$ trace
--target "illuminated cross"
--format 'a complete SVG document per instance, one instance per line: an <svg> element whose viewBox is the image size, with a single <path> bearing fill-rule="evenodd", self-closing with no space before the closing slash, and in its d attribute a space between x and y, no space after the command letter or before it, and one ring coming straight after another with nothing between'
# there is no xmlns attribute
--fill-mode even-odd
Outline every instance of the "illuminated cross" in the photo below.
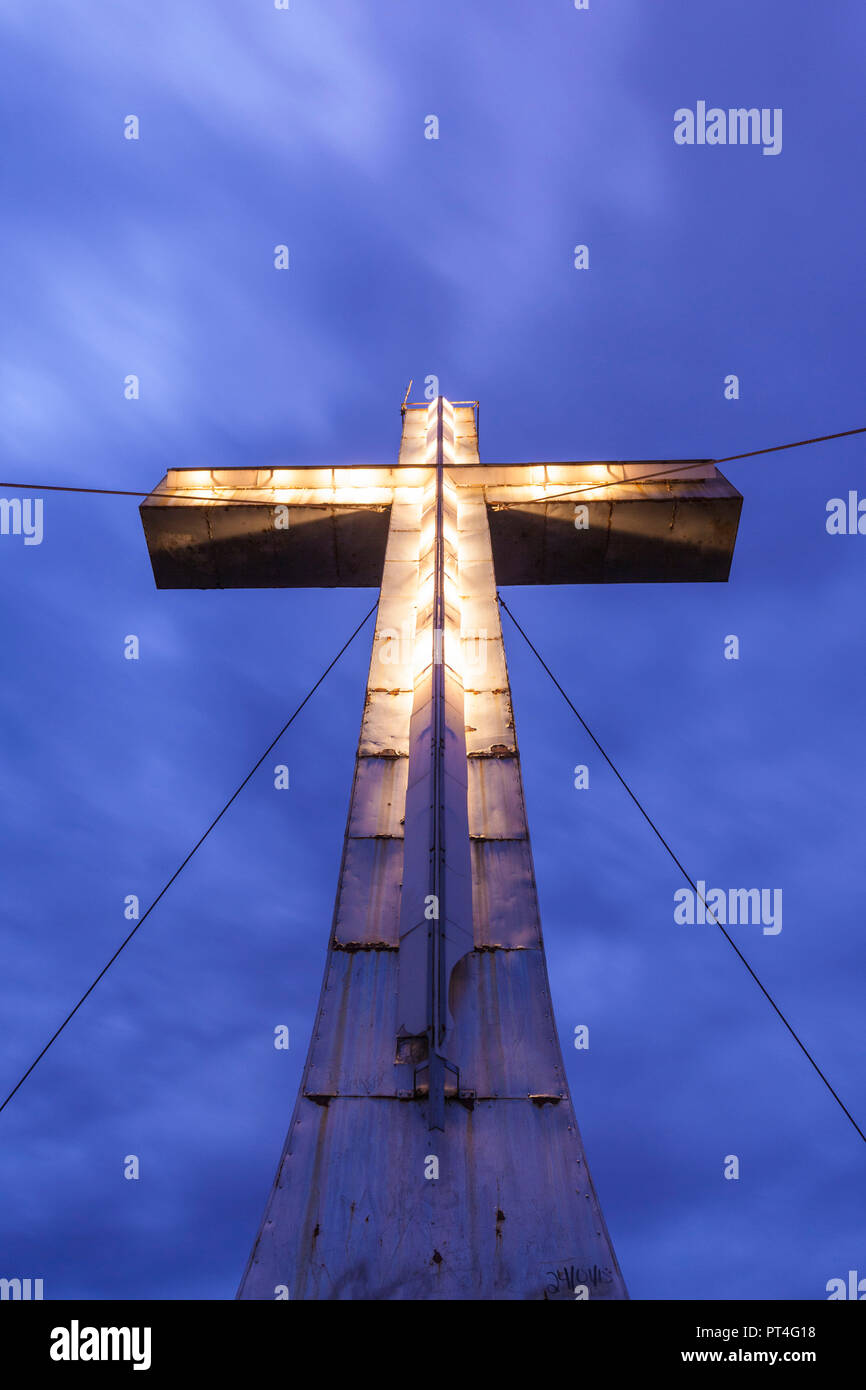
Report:
<svg viewBox="0 0 866 1390"><path fill-rule="evenodd" d="M742 498L709 461L480 465L476 408L442 399L404 408L399 467L172 470L141 508L157 586L162 588L379 587L380 598L325 980L302 1083L279 1170L239 1297L525 1299L627 1296L586 1164L559 1047L549 991L496 591L500 585L717 580L728 578Z"/></svg>

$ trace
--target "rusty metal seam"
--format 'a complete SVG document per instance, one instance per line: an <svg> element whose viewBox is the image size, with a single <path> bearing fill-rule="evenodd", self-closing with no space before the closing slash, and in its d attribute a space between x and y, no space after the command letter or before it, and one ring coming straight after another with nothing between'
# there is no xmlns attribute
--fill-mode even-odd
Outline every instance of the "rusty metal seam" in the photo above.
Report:
<svg viewBox="0 0 866 1390"><path fill-rule="evenodd" d="M401 1104L422 1101L427 1097L423 1095L371 1092L309 1092L305 1090L302 1097L325 1108L334 1100L376 1100ZM474 1103L510 1102L531 1103L539 1107L544 1104L558 1105L569 1100L565 1093L521 1093L516 1094L475 1094L471 1097ZM465 1100L458 1096L447 1095L446 1104L465 1104Z"/></svg>
<svg viewBox="0 0 866 1390"><path fill-rule="evenodd" d="M393 760L403 758L408 759L408 752L403 752L392 749L385 749L367 752L359 749L356 756L359 760L364 759L372 760L377 759Z"/></svg>
<svg viewBox="0 0 866 1390"><path fill-rule="evenodd" d="M376 951L395 952L399 951L399 944L382 941L370 942L355 940L342 941L333 938L329 950L352 954L359 952L371 952Z"/></svg>
<svg viewBox="0 0 866 1390"><path fill-rule="evenodd" d="M384 832L378 832L367 835L363 835L355 833L345 835L345 842L355 841L378 840L393 840L403 842L404 838L404 834L391 834Z"/></svg>
<svg viewBox="0 0 866 1390"><path fill-rule="evenodd" d="M480 760L484 759L501 761L508 760L520 762L519 752L515 743L511 745L501 744L494 744L485 750L473 750L467 751L467 758Z"/></svg>
<svg viewBox="0 0 866 1390"><path fill-rule="evenodd" d="M494 835L470 832L469 837L471 842L484 843L518 843L528 841L530 837L527 829L524 833L517 835Z"/></svg>

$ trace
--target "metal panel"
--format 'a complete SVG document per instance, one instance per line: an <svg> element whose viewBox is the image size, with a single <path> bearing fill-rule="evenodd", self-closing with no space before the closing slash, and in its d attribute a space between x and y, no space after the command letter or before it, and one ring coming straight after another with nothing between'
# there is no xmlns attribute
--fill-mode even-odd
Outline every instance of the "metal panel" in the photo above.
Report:
<svg viewBox="0 0 866 1390"><path fill-rule="evenodd" d="M520 840L475 840L472 845L475 946L511 948L538 946L542 940L531 852L528 839Z"/></svg>
<svg viewBox="0 0 866 1390"><path fill-rule="evenodd" d="M335 916L334 940L344 946L382 944L397 946L401 886L403 873L403 840L399 838L348 838L346 842Z"/></svg>
<svg viewBox="0 0 866 1390"><path fill-rule="evenodd" d="M518 1099L537 1093L564 1098L567 1087L561 1068L542 952L536 949L474 951L464 957L455 970L451 985L451 1006L455 1024L452 1046L454 1055L460 1059L461 1075L469 1081L478 1098L503 1097Z"/></svg>
<svg viewBox="0 0 866 1390"><path fill-rule="evenodd" d="M377 616L377 623L367 689L410 690L414 689L414 664L416 616L414 605L408 607L404 601L391 596L384 583Z"/></svg>
<svg viewBox="0 0 866 1390"><path fill-rule="evenodd" d="M513 755L493 758L477 757L469 759L468 803L470 836L491 839L516 839L526 836L526 819L518 760Z"/></svg>
<svg viewBox="0 0 866 1390"><path fill-rule="evenodd" d="M412 694L411 690L387 689L372 689L368 687L359 748L360 755L408 756L409 741L408 728L412 705Z"/></svg>
<svg viewBox="0 0 866 1390"><path fill-rule="evenodd" d="M446 1129L435 1137L439 1179L425 1179L431 1142L421 1106L393 1099L334 1099L326 1105L302 1099L242 1289L245 1298L274 1300L276 1285L288 1285L290 1299L371 1300L574 1300L574 1283L586 1283L591 1301L607 1301L627 1297L586 1164L573 1110L567 1100L554 1103L541 1096L532 1100L484 1101L471 1106L448 1099Z"/></svg>
<svg viewBox="0 0 866 1390"><path fill-rule="evenodd" d="M467 689L465 696L466 741L468 754L515 752L516 748L513 715L508 690L488 691L478 691Z"/></svg>
<svg viewBox="0 0 866 1390"><path fill-rule="evenodd" d="M358 758L354 784L348 834L352 836L402 836L402 826L405 804L408 758Z"/></svg>
<svg viewBox="0 0 866 1390"><path fill-rule="evenodd" d="M304 1084L305 1094L320 1097L336 1095L396 1095L394 1058L395 1054L398 953L395 947L389 950L375 948L352 951L331 951L323 996Z"/></svg>

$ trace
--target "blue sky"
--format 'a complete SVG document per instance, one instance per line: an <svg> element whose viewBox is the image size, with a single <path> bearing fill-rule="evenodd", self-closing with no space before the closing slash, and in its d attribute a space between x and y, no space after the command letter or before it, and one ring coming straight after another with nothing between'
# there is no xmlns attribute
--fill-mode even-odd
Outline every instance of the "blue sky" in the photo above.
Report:
<svg viewBox="0 0 866 1390"><path fill-rule="evenodd" d="M170 467L395 461L405 386L436 373L445 396L480 399L483 461L721 456L863 424L863 6L775 0L710 4L488 0L293 1L286 13L261 0L4 3L0 4L5 129L0 430L3 480L146 489ZM0 1275L44 1278L46 1297L232 1298L263 1209L296 1093L324 963L369 652L359 640L285 738L291 792L260 773L0 1119ZM717 931L673 924L673 894L683 881L506 620L506 636L555 1009L589 1161L624 1274L634 1298L824 1298L827 1280L866 1267L865 1148ZM730 584L509 590L507 600L692 874L715 886L782 887L785 925L777 937L747 926L732 932L862 1125L866 1114L863 1062L864 537L826 534L826 500L865 486L859 437L725 466L745 500ZM151 900L369 606L369 591L156 592L134 499L46 494L43 544L0 536L2 667L2 1079L11 1086L125 934L124 896ZM783 148L676 146L673 111L697 104L783 109ZM589 1052L569 1046L576 1023L590 1025ZM590 790L573 790L574 764L590 764ZM123 660L125 634L140 635L141 660ZM290 246L291 270L273 270L275 244ZM288 1054L272 1048L277 1023L292 1030ZM123 1180L128 1153L140 1155L141 1180ZM741 1157L739 1182L721 1176L729 1153ZM728 633L740 636L740 661L722 658ZM575 244L589 245L589 270L572 268ZM140 376L141 399L124 400L126 374ZM724 400L726 374L740 376L740 400ZM140 140L122 138L127 114L140 117ZM426 115L439 116L440 139L424 140Z"/></svg>

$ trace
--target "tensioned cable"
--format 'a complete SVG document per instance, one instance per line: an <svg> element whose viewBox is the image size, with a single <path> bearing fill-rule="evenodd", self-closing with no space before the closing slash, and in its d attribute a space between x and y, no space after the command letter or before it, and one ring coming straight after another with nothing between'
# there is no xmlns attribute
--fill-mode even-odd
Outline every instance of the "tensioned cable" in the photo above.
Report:
<svg viewBox="0 0 866 1390"><path fill-rule="evenodd" d="M779 451L817 442L823 442L860 433L866 432L866 427L859 427L852 430L835 433L762 449L750 451L746 453L711 460L715 463L724 463L771 452Z"/></svg>
<svg viewBox="0 0 866 1390"><path fill-rule="evenodd" d="M58 492L146 498L153 498L171 503L180 501L225 502L235 506L274 507L282 504L273 500L236 498L215 496L213 492L208 495L198 495L182 491L170 492L160 492L153 489L145 492L129 490L10 482L0 482L0 488L25 489L35 492ZM339 465L340 470L350 471L354 468L369 470L372 465ZM229 491L233 490L231 484L214 484L214 488ZM278 487L274 491L285 490Z"/></svg>
<svg viewBox="0 0 866 1390"><path fill-rule="evenodd" d="M712 920L722 933L776 1013L861 1138L866 1144L866 1135L843 1102L830 1082L763 984L750 964L724 927L718 920L670 845L618 770L561 685L497 590L498 601L517 629L623 787L706 909Z"/></svg>
<svg viewBox="0 0 866 1390"><path fill-rule="evenodd" d="M225 814L269 754L288 729L364 626L378 606L378 599L373 605L303 699L244 779L146 910L142 916L57 1029L0 1105L0 1113L20 1088L142 925Z"/></svg>
<svg viewBox="0 0 866 1390"><path fill-rule="evenodd" d="M866 427L859 427L852 430L835 433L716 459L696 460L674 466L656 473L637 478L611 480L595 484L588 484L563 492L527 500L537 503L553 501L615 486L632 485L641 485L646 482L659 480L693 468L702 462L718 464L789 449L817 442L823 442L866 432ZM525 501L490 503L497 510L527 505ZM507 467L520 465L501 465ZM561 467L566 465L550 465Z"/></svg>
<svg viewBox="0 0 866 1390"><path fill-rule="evenodd" d="M866 432L866 426L855 429L766 448L717 459L693 460L641 478L611 480L594 484L589 484L561 493L533 499L538 502L554 501L577 494L619 486L659 480L693 468L702 462L718 464L789 449L817 442L823 442ZM13 482L0 482L0 488L26 489L35 492L61 492L163 499L170 502L189 500L207 502L221 501L237 506L272 507L279 504L272 501L207 496L178 492L137 491ZM526 505L520 502L503 502L491 504L497 509ZM353 467L368 469L376 465L336 465L342 471ZM229 484L214 484L216 488L231 490ZM500 466L515 467L534 465L507 464ZM550 466L568 466L562 464Z"/></svg>

